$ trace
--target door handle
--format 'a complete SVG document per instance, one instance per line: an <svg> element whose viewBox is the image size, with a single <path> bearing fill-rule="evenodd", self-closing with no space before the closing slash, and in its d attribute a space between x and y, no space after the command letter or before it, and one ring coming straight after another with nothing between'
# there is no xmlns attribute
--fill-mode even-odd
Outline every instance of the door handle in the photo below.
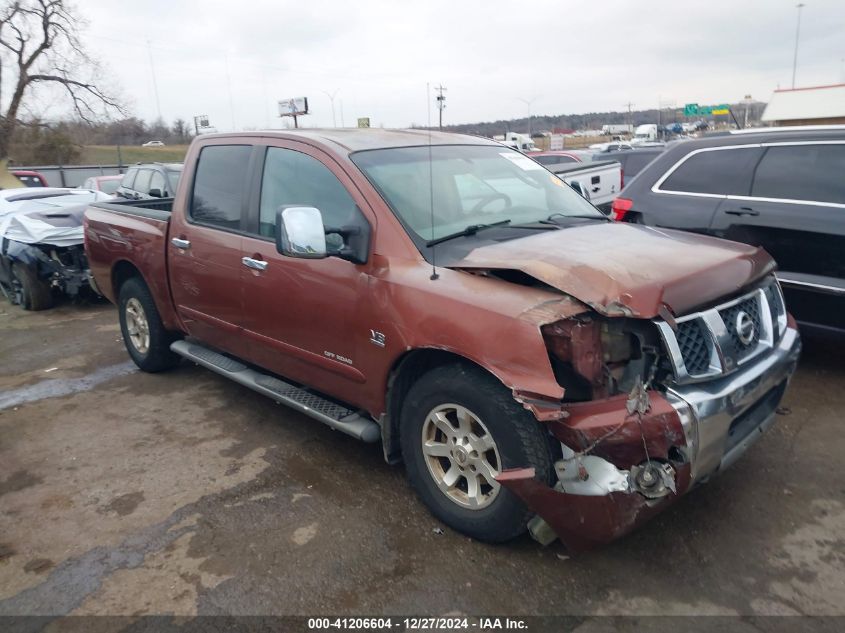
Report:
<svg viewBox="0 0 845 633"><path fill-rule="evenodd" d="M242 260L243 265L247 267L255 270L262 271L267 268L268 262L262 260L258 260L250 257L243 257Z"/></svg>
<svg viewBox="0 0 845 633"><path fill-rule="evenodd" d="M739 209L726 210L725 213L730 215L741 216L759 216L759 212L747 207L743 207Z"/></svg>
<svg viewBox="0 0 845 633"><path fill-rule="evenodd" d="M172 238L171 241L172 245L180 249L185 250L190 247L190 241L185 239L179 238Z"/></svg>
<svg viewBox="0 0 845 633"><path fill-rule="evenodd" d="M600 190L600 186L596 186L592 188L591 187L591 192L594 193L598 192Z"/></svg>

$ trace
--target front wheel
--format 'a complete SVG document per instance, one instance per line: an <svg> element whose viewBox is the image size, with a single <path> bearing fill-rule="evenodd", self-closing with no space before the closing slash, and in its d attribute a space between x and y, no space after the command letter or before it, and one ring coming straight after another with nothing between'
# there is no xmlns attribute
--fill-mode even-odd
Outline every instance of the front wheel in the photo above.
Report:
<svg viewBox="0 0 845 633"><path fill-rule="evenodd" d="M120 287L118 305L121 330L126 348L131 358L141 370L153 373L163 371L177 365L181 358L170 350L170 345L175 338L173 334L165 329L151 294L145 283L140 278L131 278Z"/></svg>
<svg viewBox="0 0 845 633"><path fill-rule="evenodd" d="M460 364L435 369L423 376L410 390L403 404L401 415L401 441L403 458L411 485L435 516L456 530L483 541L500 542L509 540L524 532L531 513L518 498L498 483L495 479L503 469L533 467L538 478L548 482L552 467L550 447L546 433L535 419L513 399L510 393L493 377L479 368Z"/></svg>

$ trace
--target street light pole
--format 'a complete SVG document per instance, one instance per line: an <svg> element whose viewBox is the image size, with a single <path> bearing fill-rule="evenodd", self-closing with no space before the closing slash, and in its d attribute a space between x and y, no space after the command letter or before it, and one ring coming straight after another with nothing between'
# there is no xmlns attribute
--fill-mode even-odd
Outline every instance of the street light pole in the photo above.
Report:
<svg viewBox="0 0 845 633"><path fill-rule="evenodd" d="M537 95L528 100L520 98L516 99L521 102L526 104L528 113L528 137L531 138L532 129L531 128L531 107L532 103L538 99Z"/></svg>
<svg viewBox="0 0 845 633"><path fill-rule="evenodd" d="M792 89L794 89L795 85L797 65L797 61L799 38L800 30L801 14L801 10L805 5L804 3L800 3L795 6L798 10L796 30L794 54L793 66L792 81Z"/></svg>
<svg viewBox="0 0 845 633"><path fill-rule="evenodd" d="M337 128L337 123L336 121L334 99L339 89L336 89L334 92L330 93L326 91L321 91L330 99L332 112L333 122L333 127Z"/></svg>

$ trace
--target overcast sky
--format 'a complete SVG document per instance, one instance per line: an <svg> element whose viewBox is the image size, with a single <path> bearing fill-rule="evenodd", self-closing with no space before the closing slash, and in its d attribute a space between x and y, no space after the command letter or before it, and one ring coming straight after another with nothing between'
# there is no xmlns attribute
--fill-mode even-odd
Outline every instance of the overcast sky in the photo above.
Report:
<svg viewBox="0 0 845 633"><path fill-rule="evenodd" d="M336 122L354 126L356 117L370 116L374 125L397 127L427 123L426 83L448 87L444 123L459 123L525 116L529 107L519 99L531 100L534 115L622 110L630 100L636 109L691 102L705 104L739 100L746 94L767 101L775 87L790 87L797 11L794 0L738 0L728 3L608 0L461 0L416 2L405 0L266 0L145 0L141 1L77 0L77 7L90 23L85 38L91 51L107 65L136 116L152 121L158 113L152 77L155 68L161 115L167 121L206 113L219 130L280 127L276 103L281 98L307 96L313 113L302 122L309 126L332 125L331 93L335 93ZM807 0L802 16L797 79L798 86L845 82L845 0Z"/></svg>

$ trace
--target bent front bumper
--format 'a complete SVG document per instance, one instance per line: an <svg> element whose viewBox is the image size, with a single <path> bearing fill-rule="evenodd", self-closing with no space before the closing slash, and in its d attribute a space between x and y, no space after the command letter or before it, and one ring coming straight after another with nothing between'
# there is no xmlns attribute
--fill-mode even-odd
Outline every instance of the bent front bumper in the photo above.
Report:
<svg viewBox="0 0 845 633"><path fill-rule="evenodd" d="M562 443L563 458L555 464L558 480L553 488L538 480L531 468L503 471L497 480L524 501L537 516L529 526L533 536L544 544L558 537L571 551L588 549L620 537L664 509L692 487L733 463L775 421L775 412L798 362L801 346L798 330L791 323L778 344L754 363L718 380L670 388L665 393L649 391L650 409L641 417L627 415L625 396L569 406L567 419L549 423L549 430ZM658 461L675 479L661 494L647 496L633 474L641 464Z"/></svg>

